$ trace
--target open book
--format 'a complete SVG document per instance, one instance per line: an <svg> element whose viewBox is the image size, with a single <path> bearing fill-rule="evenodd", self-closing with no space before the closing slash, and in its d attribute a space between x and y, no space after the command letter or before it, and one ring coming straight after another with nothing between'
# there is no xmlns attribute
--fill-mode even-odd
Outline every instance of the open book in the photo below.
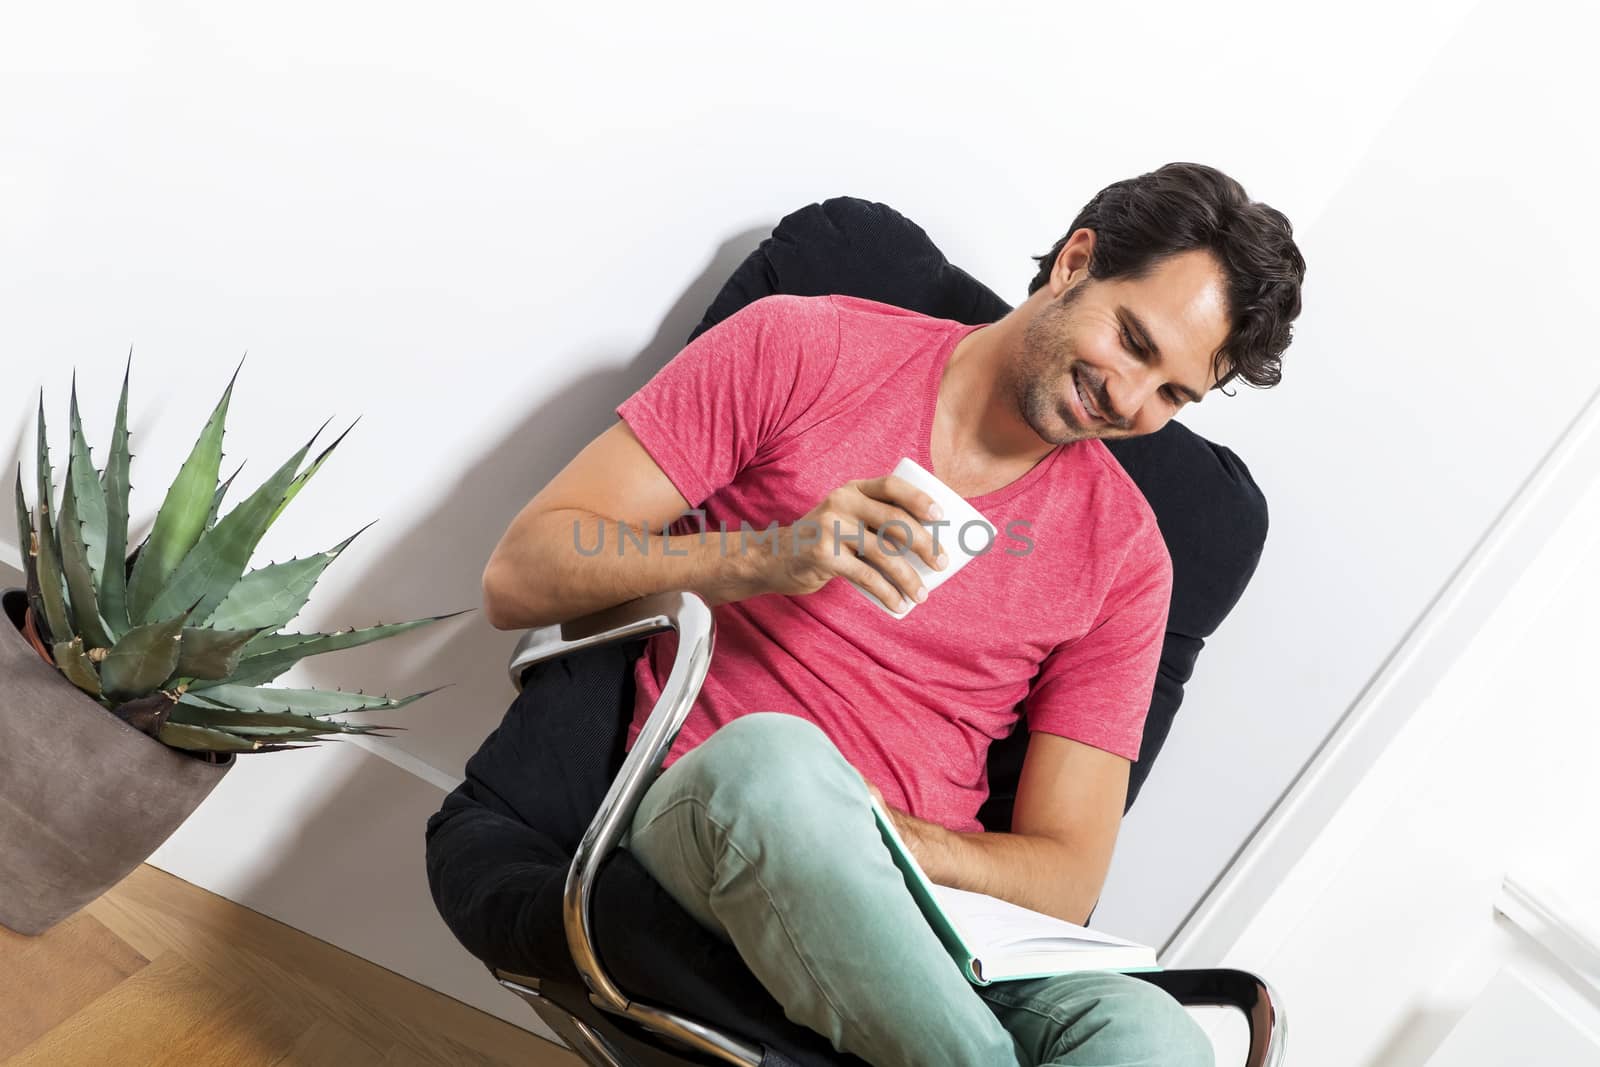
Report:
<svg viewBox="0 0 1600 1067"><path fill-rule="evenodd" d="M991 896L931 883L900 836L887 812L873 799L873 808L883 837L910 890L937 935L970 982L979 986L1005 980L1043 977L1084 970L1147 971L1160 970L1153 948L1117 938Z"/></svg>

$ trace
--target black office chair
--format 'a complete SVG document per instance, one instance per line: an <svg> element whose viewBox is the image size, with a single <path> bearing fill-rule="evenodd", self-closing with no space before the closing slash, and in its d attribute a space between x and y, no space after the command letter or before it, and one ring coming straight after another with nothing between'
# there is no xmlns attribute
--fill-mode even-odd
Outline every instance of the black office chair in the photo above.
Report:
<svg viewBox="0 0 1600 1067"><path fill-rule="evenodd" d="M730 946L699 926L626 851L614 848L694 702L714 648L713 615L697 595L679 592L648 597L525 634L511 657L510 677L519 694L502 724L468 765L467 779L427 824L428 871L435 902L456 936L587 1062L617 1067L695 1064L836 1065L863 1063L787 1018ZM1174 423L1159 433L1110 444L1154 509L1175 564L1173 596L1158 677L1127 799L1130 808L1166 738L1201 647L1237 601L1256 566L1266 531L1266 504L1237 456ZM970 323L993 321L1010 310L992 292L947 262L919 228L883 204L837 197L788 215L726 283L691 339L750 301L772 292L847 293ZM1243 1010L1251 1031L1248 1067L1281 1063L1284 1044L1283 1009L1264 981L1242 971L1217 969L1141 973L1186 1005L1227 1005ZM632 665L650 635L670 629L677 633L677 654L669 679L632 752L622 752L632 708ZM1008 831L1028 731L1020 714L1014 734L990 747L990 795L978 817L988 831Z"/></svg>

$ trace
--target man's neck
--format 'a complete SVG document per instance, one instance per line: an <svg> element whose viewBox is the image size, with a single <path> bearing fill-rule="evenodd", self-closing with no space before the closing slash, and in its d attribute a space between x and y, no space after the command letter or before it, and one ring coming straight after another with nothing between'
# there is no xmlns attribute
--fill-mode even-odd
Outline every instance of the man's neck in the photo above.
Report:
<svg viewBox="0 0 1600 1067"><path fill-rule="evenodd" d="M1041 440L1017 411L1017 400L1002 372L1010 361L1008 355L1021 341L1022 324L1014 313L970 333L960 341L947 362L941 381L930 447L936 475L963 496L976 496L995 491L1020 477L1057 447Z"/></svg>

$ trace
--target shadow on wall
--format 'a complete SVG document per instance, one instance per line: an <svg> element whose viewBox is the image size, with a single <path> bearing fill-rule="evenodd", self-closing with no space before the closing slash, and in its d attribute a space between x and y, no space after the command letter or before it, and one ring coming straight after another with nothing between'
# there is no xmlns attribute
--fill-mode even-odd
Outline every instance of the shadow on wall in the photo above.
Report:
<svg viewBox="0 0 1600 1067"><path fill-rule="evenodd" d="M450 683L448 689L384 717L407 732L377 743L401 749L457 780L466 761L502 717L513 696L504 666L519 634L492 630L481 610L481 577L487 558L515 515L585 444L616 421L615 407L679 352L727 277L773 228L745 230L720 244L704 269L673 304L651 341L627 364L619 367L603 353L585 353L563 361L544 354L545 374L579 367L569 380L478 457L463 457L449 492L433 500L434 508L379 556L361 555L356 542L350 563L367 567L362 577L347 584L342 597L313 602L321 616L342 626L361 626L469 609L472 614L387 641L307 661L303 670L308 685L347 685L354 679L382 680L384 691L399 695ZM340 531L323 531L330 542L345 534Z"/></svg>
<svg viewBox="0 0 1600 1067"><path fill-rule="evenodd" d="M1439 1048L1462 1016L1459 1010L1431 1010L1416 1008L1407 1013L1395 1026L1383 1044L1382 1050L1373 1055L1368 1062L1378 1064L1423 1064L1433 1052Z"/></svg>
<svg viewBox="0 0 1600 1067"><path fill-rule="evenodd" d="M542 356L544 375L569 371L569 380L478 456L460 456L458 475L405 535L377 554L361 551L360 540L331 569L362 570L342 576L342 591L320 585L309 601L321 626L364 626L476 608L467 616L367 646L303 661L292 685L355 688L400 695L450 683L447 688L383 718L407 731L373 744L412 755L452 782L461 776L465 761L500 721L514 696L504 668L518 634L491 629L481 610L481 576L489 554L520 508L590 440L617 420L613 409L679 351L728 276L771 230L777 221L727 238L669 310L652 340L627 364L615 367L605 353L581 353L563 361L535 348L538 339L530 328L529 361ZM369 761L340 742L326 742L325 749L245 758L318 760L310 778L296 778L316 799L300 806L294 825L236 851L225 845L219 852L225 895L426 983L459 993L477 988L495 992L486 973L437 921L436 937L415 929L419 906L432 916L424 868L423 825L443 796L387 763ZM13 479L26 440L31 444L36 396L27 406L7 461ZM137 545L152 525L160 500L139 500L141 523L130 530L129 544ZM350 531L320 530L317 539L331 545ZM51 421L53 452L66 427ZM440 956L443 939L458 953L455 958ZM297 555L324 546L295 545ZM314 628L295 619L288 630ZM382 491L367 494L379 505Z"/></svg>

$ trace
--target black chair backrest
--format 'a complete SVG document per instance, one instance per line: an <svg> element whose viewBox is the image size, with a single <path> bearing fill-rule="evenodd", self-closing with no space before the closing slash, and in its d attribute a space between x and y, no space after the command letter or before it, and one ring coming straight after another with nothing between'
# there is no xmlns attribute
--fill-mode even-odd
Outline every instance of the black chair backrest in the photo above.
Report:
<svg viewBox="0 0 1600 1067"><path fill-rule="evenodd" d="M1131 768L1126 807L1131 807L1167 737L1202 646L1236 604L1257 566L1267 531L1267 503L1243 462L1227 447L1211 443L1175 421L1156 434L1106 443L1143 492L1157 517L1174 566L1174 587L1163 651L1138 758ZM754 300L777 292L808 296L843 293L969 324L994 322L1013 310L991 290L949 261L919 226L884 204L851 197L836 197L787 214L724 284L689 340ZM989 831L1008 831L1028 733L1020 708L1016 731L991 745L988 762L990 796L978 814Z"/></svg>

